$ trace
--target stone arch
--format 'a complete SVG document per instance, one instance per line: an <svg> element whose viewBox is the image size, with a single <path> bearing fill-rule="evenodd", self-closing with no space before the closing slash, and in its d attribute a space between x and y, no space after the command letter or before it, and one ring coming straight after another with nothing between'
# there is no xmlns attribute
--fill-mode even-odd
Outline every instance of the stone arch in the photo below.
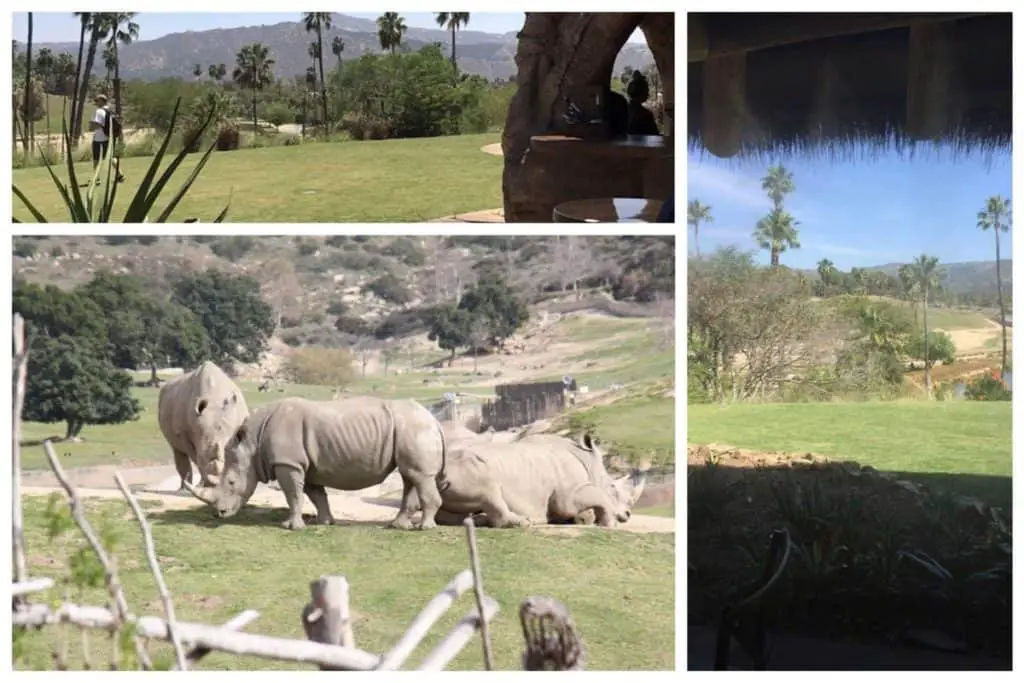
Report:
<svg viewBox="0 0 1024 683"><path fill-rule="evenodd" d="M610 82L616 58L631 34L639 27L644 34L661 76L666 114L674 113L674 13L527 13L516 55L518 89L511 100L502 139L504 159L503 188L506 221L549 222L553 205L561 201L592 196L599 192L609 196L628 194L663 199L672 189L671 159L667 174L662 163L656 173L645 160L611 160L611 169L593 159L566 155L558 159L538 159L530 153L530 137L558 130L561 117L565 112L567 93L581 86L596 86ZM668 178L668 182L647 182L651 175Z"/></svg>

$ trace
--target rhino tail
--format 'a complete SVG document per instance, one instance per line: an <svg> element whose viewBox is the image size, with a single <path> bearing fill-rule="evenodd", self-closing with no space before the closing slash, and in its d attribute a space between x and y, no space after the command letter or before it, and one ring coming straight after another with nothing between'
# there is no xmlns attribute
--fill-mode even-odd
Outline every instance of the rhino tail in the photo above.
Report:
<svg viewBox="0 0 1024 683"><path fill-rule="evenodd" d="M436 421L437 426L441 441L441 452L442 458L441 467L436 476L436 483L439 493L444 493L450 486L450 482L447 478L446 474L447 456L447 447L446 440L443 428L440 422Z"/></svg>

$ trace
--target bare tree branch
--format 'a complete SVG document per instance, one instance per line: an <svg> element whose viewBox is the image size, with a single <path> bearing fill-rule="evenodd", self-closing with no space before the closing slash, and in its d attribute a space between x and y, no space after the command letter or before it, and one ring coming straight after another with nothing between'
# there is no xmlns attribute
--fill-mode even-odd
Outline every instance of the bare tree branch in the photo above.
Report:
<svg viewBox="0 0 1024 683"><path fill-rule="evenodd" d="M177 667L181 670L187 670L187 664L185 652L177 633L175 616L172 598L163 576L156 553L150 526L140 505L125 483L120 473L115 471L114 479L129 505L140 526L144 542L146 556L166 613L168 631L177 661Z"/></svg>

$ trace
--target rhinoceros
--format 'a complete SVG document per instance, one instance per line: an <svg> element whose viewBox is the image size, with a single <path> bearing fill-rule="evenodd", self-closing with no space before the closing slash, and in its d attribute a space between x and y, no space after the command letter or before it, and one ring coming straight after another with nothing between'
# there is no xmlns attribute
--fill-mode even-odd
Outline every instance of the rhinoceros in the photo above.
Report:
<svg viewBox="0 0 1024 683"><path fill-rule="evenodd" d="M588 433L577 441L555 435L535 434L510 443L465 443L453 449L448 458L445 473L446 487L442 492L442 509L437 518L442 524L457 523L467 516L482 512L490 525L497 527L526 526L532 523L570 523L591 509L597 525L613 527L618 522L628 522L632 507L643 491L647 474L638 471L615 480L605 470L602 450Z"/></svg>
<svg viewBox="0 0 1024 683"><path fill-rule="evenodd" d="M224 463L224 448L250 413L241 390L216 364L206 361L196 368L165 383L158 393L158 421L161 432L172 449L175 467L184 485L192 483L192 463L196 463L203 486L212 486Z"/></svg>
<svg viewBox="0 0 1024 683"><path fill-rule="evenodd" d="M289 529L303 529L302 494L306 494L316 507L318 524L333 524L326 488L353 491L379 484L397 468L403 481L403 496L400 510L390 526L405 529L413 528L408 504L417 499L425 510L418 528L425 529L436 527L435 516L441 504L440 488L444 487L446 444L442 427L426 407L411 399L391 400L369 397L356 397L320 402L292 396L263 406L252 413L227 446L225 470L216 489L198 489L188 486L193 495L214 508L217 517L230 518L251 498L258 484L277 479L291 511L283 526Z"/></svg>

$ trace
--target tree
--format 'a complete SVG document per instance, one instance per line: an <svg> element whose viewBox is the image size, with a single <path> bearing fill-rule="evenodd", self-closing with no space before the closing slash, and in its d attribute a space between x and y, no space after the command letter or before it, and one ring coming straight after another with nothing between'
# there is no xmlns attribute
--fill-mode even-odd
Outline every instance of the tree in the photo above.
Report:
<svg viewBox="0 0 1024 683"><path fill-rule="evenodd" d="M210 64L208 67L208 76L219 84L225 76L227 72L226 65L222 63L220 64Z"/></svg>
<svg viewBox="0 0 1024 683"><path fill-rule="evenodd" d="M114 91L115 111L119 117L122 113L121 90L121 83L119 67L119 43L127 46L139 37L139 25L133 21L137 13L133 12L117 12L113 13L106 13L102 15L106 24L106 30L109 34L108 45L113 49L114 73L113 83Z"/></svg>
<svg viewBox="0 0 1024 683"><path fill-rule="evenodd" d="M830 284L836 270L834 263L826 258L822 258L817 264L817 270L822 286L822 296L826 295Z"/></svg>
<svg viewBox="0 0 1024 683"><path fill-rule="evenodd" d="M436 307L430 323L428 334L428 340L436 342L440 349L450 351L448 366L452 366L457 349L466 345L469 335L469 328L473 317L469 312L450 303L446 303Z"/></svg>
<svg viewBox="0 0 1024 683"><path fill-rule="evenodd" d="M698 261L701 257L700 255L699 234L699 227L701 223L708 223L713 222L710 206L704 205L697 199L688 202L688 207L687 220L689 227L693 228L695 251Z"/></svg>
<svg viewBox="0 0 1024 683"><path fill-rule="evenodd" d="M471 350L473 358L473 373L478 372L478 357L480 349L486 349L488 343L490 338L490 328L489 321L485 318L481 316L472 316L467 330L466 341Z"/></svg>
<svg viewBox="0 0 1024 683"><path fill-rule="evenodd" d="M77 106L78 110L73 121L76 133L73 140L80 138L82 134L81 126L88 94L89 79L95 64L96 53L100 42L107 37L108 23L103 13L77 13L88 26L89 40L84 66L80 74Z"/></svg>
<svg viewBox="0 0 1024 683"><path fill-rule="evenodd" d="M778 267L780 254L788 248L800 248L796 227L799 223L783 208L783 202L786 196L795 190L792 175L782 164L769 167L767 174L762 179L762 189L766 191L773 206L769 215L758 221L754 235L755 240L760 248L769 251L773 268Z"/></svg>
<svg viewBox="0 0 1024 683"><path fill-rule="evenodd" d="M22 315L26 322L26 339L30 346L41 340L65 336L92 340L100 344L106 344L108 337L106 312L89 299L74 292L68 292L54 285L42 286L30 283L19 283L13 291L13 312Z"/></svg>
<svg viewBox="0 0 1024 683"><path fill-rule="evenodd" d="M33 35L33 13L29 11L27 21L28 36L27 41L24 107L24 128L25 132L23 144L26 155L30 154L34 138L33 125L34 120L33 113L32 80L32 57Z"/></svg>
<svg viewBox="0 0 1024 683"><path fill-rule="evenodd" d="M922 253L911 265L913 274L922 298L923 323L922 358L925 365L925 387L928 397L932 399L931 365L929 355L928 304L929 293L938 286L939 278L938 261L937 257L930 257Z"/></svg>
<svg viewBox="0 0 1024 683"><path fill-rule="evenodd" d="M33 346L28 358L28 381L25 390L25 420L45 423L64 422L68 425L63 438L76 442L85 425L119 424L138 419L141 407L136 399L132 397L132 381L128 374L117 369L105 355L100 344L93 340L68 335L43 340Z"/></svg>
<svg viewBox="0 0 1024 683"><path fill-rule="evenodd" d="M956 348L951 336L945 332L932 330L925 334L919 331L912 335L904 347L904 353L914 359L924 361L926 373L930 373L931 368L938 362L949 364L955 362Z"/></svg>
<svg viewBox="0 0 1024 683"><path fill-rule="evenodd" d="M91 13L83 12L73 13L80 19L80 35L71 105L71 120L68 127L72 140L77 140L80 136L82 111L79 93L80 83L83 75L82 70L82 63L85 50L85 38L91 24Z"/></svg>
<svg viewBox="0 0 1024 683"><path fill-rule="evenodd" d="M436 23L442 28L446 28L450 30L452 39L451 48L451 61L454 73L458 75L458 69L456 57L456 32L463 26L468 25L470 18L470 12L436 12Z"/></svg>
<svg viewBox="0 0 1024 683"><path fill-rule="evenodd" d="M586 237L571 235L557 236L554 247L551 251L555 273L558 278L562 291L566 291L571 286L577 300L581 298L580 281L597 268L597 260L586 241Z"/></svg>
<svg viewBox="0 0 1024 683"><path fill-rule="evenodd" d="M340 36L335 36L332 40L331 49L338 62L338 70L340 71L342 64L342 58L341 56L344 51L345 47L344 39Z"/></svg>
<svg viewBox="0 0 1024 683"><path fill-rule="evenodd" d="M991 230L995 238L996 278L998 303L1000 311L1000 319L1002 334L1001 376L1005 376L1007 369L1007 334L1001 274L1001 258L999 232L1008 232L1011 218L1011 200L1000 196L993 196L988 199L984 209L977 214L977 225L982 231Z"/></svg>
<svg viewBox="0 0 1024 683"><path fill-rule="evenodd" d="M259 360L275 327L272 308L259 297L259 284L249 276L236 276L209 269L203 273L188 273L173 285L173 300L189 309L205 329L210 341L210 359L219 364L226 365L234 362L251 363Z"/></svg>
<svg viewBox="0 0 1024 683"><path fill-rule="evenodd" d="M329 127L329 120L327 108L327 100L323 59L323 31L331 29L332 15L328 12L308 12L303 14L304 25L307 32L315 31L317 38L317 49L316 54L319 70L320 93L322 104L323 126Z"/></svg>
<svg viewBox="0 0 1024 683"><path fill-rule="evenodd" d="M236 55L236 66L232 73L232 79L239 87L252 90L252 116L254 135L259 132L257 113L257 94L273 82L273 67L276 61L269 57L269 48L259 43L254 43L243 46Z"/></svg>
<svg viewBox="0 0 1024 683"><path fill-rule="evenodd" d="M401 45L403 37L407 30L404 20L397 12L386 12L376 20L378 28L378 39L382 49L387 50L394 54Z"/></svg>
<svg viewBox="0 0 1024 683"><path fill-rule="evenodd" d="M193 68L193 75L197 81L201 80L203 72L202 65L198 63L196 63Z"/></svg>
<svg viewBox="0 0 1024 683"><path fill-rule="evenodd" d="M465 293L457 307L467 312L470 317L464 332L464 339L468 338L469 326L474 318L482 318L487 322L490 342L501 348L507 338L513 335L529 318L529 313L525 304L519 299L501 275L490 273L481 278L477 285Z"/></svg>
<svg viewBox="0 0 1024 683"><path fill-rule="evenodd" d="M292 261L282 258L276 258L264 263L260 273L260 278L263 282L262 291L270 302L274 315L275 328L280 328L282 319L286 317L298 316L302 311L300 299L302 292Z"/></svg>

